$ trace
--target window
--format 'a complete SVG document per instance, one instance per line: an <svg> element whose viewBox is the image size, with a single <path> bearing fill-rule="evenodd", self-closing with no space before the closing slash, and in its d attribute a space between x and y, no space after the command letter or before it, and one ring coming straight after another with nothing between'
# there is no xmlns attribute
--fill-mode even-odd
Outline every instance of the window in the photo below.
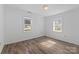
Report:
<svg viewBox="0 0 79 59"><path fill-rule="evenodd" d="M53 31L56 32L62 32L62 23L61 22L56 20L57 21L53 21Z"/></svg>
<svg viewBox="0 0 79 59"><path fill-rule="evenodd" d="M31 26L32 22L31 18L25 17L24 18L24 32L31 31Z"/></svg>

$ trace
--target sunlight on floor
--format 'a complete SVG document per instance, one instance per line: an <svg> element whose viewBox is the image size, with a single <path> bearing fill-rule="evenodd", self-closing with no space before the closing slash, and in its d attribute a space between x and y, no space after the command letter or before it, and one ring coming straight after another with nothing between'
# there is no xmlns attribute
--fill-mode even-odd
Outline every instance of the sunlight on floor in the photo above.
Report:
<svg viewBox="0 0 79 59"><path fill-rule="evenodd" d="M57 43L51 40L48 40L44 42L39 43L43 46L49 48L55 45Z"/></svg>

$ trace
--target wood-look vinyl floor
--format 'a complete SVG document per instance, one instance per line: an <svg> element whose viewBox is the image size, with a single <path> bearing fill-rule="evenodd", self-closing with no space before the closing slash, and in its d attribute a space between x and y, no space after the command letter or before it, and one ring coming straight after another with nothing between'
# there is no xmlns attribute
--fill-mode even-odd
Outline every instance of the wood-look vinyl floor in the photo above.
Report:
<svg viewBox="0 0 79 59"><path fill-rule="evenodd" d="M11 44L7 45L3 48L2 54L78 54L79 52L79 46L74 44L69 43L58 40L44 36L43 36L41 37L40 37L28 40L24 41Z"/></svg>

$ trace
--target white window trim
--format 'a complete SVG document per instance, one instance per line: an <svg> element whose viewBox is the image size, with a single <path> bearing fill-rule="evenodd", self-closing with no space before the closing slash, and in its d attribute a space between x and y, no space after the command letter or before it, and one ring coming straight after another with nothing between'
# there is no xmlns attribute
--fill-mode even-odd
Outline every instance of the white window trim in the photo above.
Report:
<svg viewBox="0 0 79 59"><path fill-rule="evenodd" d="M32 18L26 17L25 16L24 19L25 22L25 17L26 19L29 20L30 18L31 24L24 24L24 32L28 32L32 31L32 22ZM26 27L25 29L25 25L30 25L30 29L28 30ZM23 23L24 23L24 22L23 22Z"/></svg>
<svg viewBox="0 0 79 59"><path fill-rule="evenodd" d="M56 28L56 23L54 23L58 20L54 21L53 22L53 31L56 32L62 32L62 23L61 23L58 25L57 26L61 29L59 30L54 29Z"/></svg>

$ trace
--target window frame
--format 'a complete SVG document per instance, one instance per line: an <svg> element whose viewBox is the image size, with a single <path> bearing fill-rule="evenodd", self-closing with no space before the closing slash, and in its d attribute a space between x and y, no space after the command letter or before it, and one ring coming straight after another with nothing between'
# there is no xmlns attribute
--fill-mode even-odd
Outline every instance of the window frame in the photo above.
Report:
<svg viewBox="0 0 79 59"><path fill-rule="evenodd" d="M56 20L54 21L53 22L53 31L56 32L62 32L62 22L60 20ZM59 30L57 30L57 27L61 29ZM59 23L59 21L60 21L60 22ZM57 24L57 22L58 22L58 23Z"/></svg>
<svg viewBox="0 0 79 59"><path fill-rule="evenodd" d="M23 21L24 25L24 32L28 32L32 31L32 18L28 17L24 17L24 23ZM30 24L26 24L25 25L25 20L29 20L30 22ZM26 25L28 26L29 25L30 27L30 29L28 29L27 30Z"/></svg>

